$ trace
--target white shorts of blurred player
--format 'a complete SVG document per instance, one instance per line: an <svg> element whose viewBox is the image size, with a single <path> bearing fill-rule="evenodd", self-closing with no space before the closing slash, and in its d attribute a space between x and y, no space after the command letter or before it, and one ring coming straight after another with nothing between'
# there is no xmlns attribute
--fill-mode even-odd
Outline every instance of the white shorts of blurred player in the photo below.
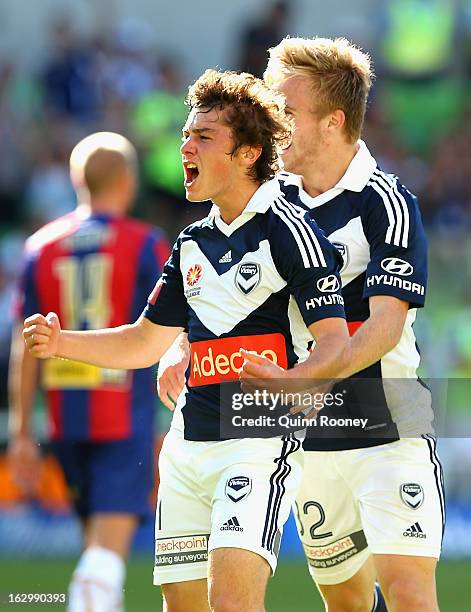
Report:
<svg viewBox="0 0 471 612"><path fill-rule="evenodd" d="M332 585L347 581L360 569L370 554L413 555L440 558L445 513L442 470L436 451L436 439L430 435L417 439L403 439L389 444L360 449L337 451L306 451L304 459L305 467L302 484L297 498L294 512L301 541L303 545L311 575L318 584Z"/></svg>
<svg viewBox="0 0 471 612"><path fill-rule="evenodd" d="M301 441L292 435L281 438L257 439L239 439L211 442L186 441L178 430L171 430L165 438L159 460L160 481L156 517L156 540L154 584L173 583L206 578L208 553L217 548L230 547L252 551L267 560L273 573L276 567L283 527L288 517L302 478L303 456Z"/></svg>

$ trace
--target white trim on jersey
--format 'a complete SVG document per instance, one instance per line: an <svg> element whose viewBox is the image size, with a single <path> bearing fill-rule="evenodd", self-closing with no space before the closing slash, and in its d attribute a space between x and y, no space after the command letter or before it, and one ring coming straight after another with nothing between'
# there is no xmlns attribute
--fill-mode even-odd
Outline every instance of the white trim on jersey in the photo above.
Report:
<svg viewBox="0 0 471 612"><path fill-rule="evenodd" d="M386 243L407 248L408 244L409 224L409 213L406 201L397 188L397 178L393 178L381 171L375 170L368 184L379 194L382 199L388 215L389 224L385 240Z"/></svg>
<svg viewBox="0 0 471 612"><path fill-rule="evenodd" d="M185 290L189 289L185 279L188 270L197 262L202 268L201 278L195 286L198 290L195 294L187 298L189 307L193 310L199 320L209 331L218 336L229 332L258 308L273 294L278 292L286 286L286 280L281 277L272 258L270 243L267 239L262 239L257 249L246 253L237 263L233 263L223 274L219 274L195 240L187 240L182 243L180 254L180 269L184 278ZM235 278L238 270L242 264L256 262L260 267L260 278L264 279L256 289L245 295L236 290ZM234 299L234 291L237 291L237 299ZM217 295L217 301L210 297Z"/></svg>
<svg viewBox="0 0 471 612"><path fill-rule="evenodd" d="M303 188L302 177L293 173L285 171L280 171L276 176L277 179L283 181L284 185L292 185L297 187L301 189Z"/></svg>
<svg viewBox="0 0 471 612"><path fill-rule="evenodd" d="M305 268L316 267L326 267L326 262L321 247L315 234L311 226L305 221L304 217L307 212L303 209L297 209L281 196L273 203L272 208L275 213L279 216L290 229L295 239L301 254Z"/></svg>
<svg viewBox="0 0 471 612"><path fill-rule="evenodd" d="M398 189L397 185L398 181L397 177L392 177L384 172L377 170L378 174L380 174L385 181L389 184L400 203L404 216L403 220L404 226L403 231L402 246L406 249L408 245L409 229L409 212L407 204L405 199Z"/></svg>
<svg viewBox="0 0 471 612"><path fill-rule="evenodd" d="M326 263L322 249L320 245L317 237L311 226L307 222L305 217L306 213L304 209L298 208L292 203L287 200L282 195L281 199L291 211L294 216L300 221L302 227L306 228L308 233L311 238L315 250L316 250L318 258L322 267L326 267Z"/></svg>
<svg viewBox="0 0 471 612"><path fill-rule="evenodd" d="M391 245L392 239L392 233L395 226L395 220L391 205L387 196L375 182L371 181L370 180L369 184L380 196L382 198L387 214L389 223L387 232L386 233L385 242Z"/></svg>
<svg viewBox="0 0 471 612"><path fill-rule="evenodd" d="M276 177L286 186L292 185L297 187L299 191L299 198L305 205L311 209L322 205L332 200L346 190L360 193L367 185L373 173L377 166L376 161L372 156L363 140L358 140L357 144L358 148L357 152L348 167L345 173L335 185L326 191L316 196L311 196L304 190L301 176L284 171L280 172Z"/></svg>
<svg viewBox="0 0 471 612"><path fill-rule="evenodd" d="M286 216L283 212L279 210L273 204L273 210L275 214L277 214L288 227L290 230L298 246L299 251L302 257L305 268L311 267L311 263L304 245L298 232L290 219L286 218Z"/></svg>

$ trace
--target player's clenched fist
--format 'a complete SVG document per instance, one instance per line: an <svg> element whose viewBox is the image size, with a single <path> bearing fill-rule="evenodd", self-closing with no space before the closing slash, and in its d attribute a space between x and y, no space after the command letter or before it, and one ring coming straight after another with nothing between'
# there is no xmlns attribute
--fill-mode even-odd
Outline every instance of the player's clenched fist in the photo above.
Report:
<svg viewBox="0 0 471 612"><path fill-rule="evenodd" d="M50 312L46 317L40 314L35 314L27 318L24 322L23 337L26 345L32 355L38 358L45 359L56 355L58 351L60 328L59 318L56 313Z"/></svg>

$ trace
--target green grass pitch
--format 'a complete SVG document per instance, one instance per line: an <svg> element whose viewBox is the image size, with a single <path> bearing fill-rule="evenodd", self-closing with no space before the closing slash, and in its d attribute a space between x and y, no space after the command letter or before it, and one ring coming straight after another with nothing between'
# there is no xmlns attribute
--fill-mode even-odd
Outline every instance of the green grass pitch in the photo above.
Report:
<svg viewBox="0 0 471 612"><path fill-rule="evenodd" d="M45 559L23 560L10 560L0 557L0 591L2 600L7 592L26 592L45 593L64 592L74 565L74 560L51 560ZM282 559L275 578L270 581L267 599L267 612L289 612L294 609L298 612L321 612L323 608L319 597L310 579L305 565L301 562L294 562ZM441 612L468 612L471 608L471 560L459 562L445 561L440 562L437 579ZM129 563L126 590L126 612L157 612L162 609L159 588L151 586L152 574L152 557L133 557ZM0 611L6 610L29 611L50 609L63 610L64 605L10 605L0 604Z"/></svg>

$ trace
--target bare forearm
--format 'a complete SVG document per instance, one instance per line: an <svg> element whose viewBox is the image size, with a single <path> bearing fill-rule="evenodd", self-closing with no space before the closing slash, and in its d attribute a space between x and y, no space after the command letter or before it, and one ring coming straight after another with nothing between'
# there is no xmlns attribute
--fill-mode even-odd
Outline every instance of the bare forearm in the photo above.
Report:
<svg viewBox="0 0 471 612"><path fill-rule="evenodd" d="M369 299L370 316L352 336L348 352L343 353L343 360L335 355L334 348L335 344L330 341L328 336L322 336L322 343L318 343L308 360L295 369L299 377L302 367L306 368L307 375L311 370L312 378L347 378L377 362L397 345L401 338L409 309L409 303L390 296L376 296ZM335 374L319 373L318 367L319 363L323 370L329 369L335 371Z"/></svg>
<svg viewBox="0 0 471 612"><path fill-rule="evenodd" d="M385 323L379 324L377 320L370 318L360 327L352 337L351 344L351 359L340 375L341 378L346 378L368 367L377 362L387 353L392 350L397 343L402 329L398 330L394 325L389 325Z"/></svg>
<svg viewBox="0 0 471 612"><path fill-rule="evenodd" d="M143 330L135 324L94 331L60 331L58 350L56 357L85 362L101 367L123 369L134 369L147 367L157 362L160 357L160 351L145 338Z"/></svg>
<svg viewBox="0 0 471 612"><path fill-rule="evenodd" d="M289 378L307 381L319 381L320 384L327 380L340 377L342 372L347 366L350 356L349 343L342 338L336 335L325 335L316 345L306 361L300 364L295 368L287 371Z"/></svg>
<svg viewBox="0 0 471 612"><path fill-rule="evenodd" d="M184 328L157 325L142 316L134 323L114 328L90 331L62 331L56 313L50 312L47 316L37 313L25 319L23 333L24 340L31 354L40 359L55 357L75 360L106 368L127 369L146 368L156 363Z"/></svg>

